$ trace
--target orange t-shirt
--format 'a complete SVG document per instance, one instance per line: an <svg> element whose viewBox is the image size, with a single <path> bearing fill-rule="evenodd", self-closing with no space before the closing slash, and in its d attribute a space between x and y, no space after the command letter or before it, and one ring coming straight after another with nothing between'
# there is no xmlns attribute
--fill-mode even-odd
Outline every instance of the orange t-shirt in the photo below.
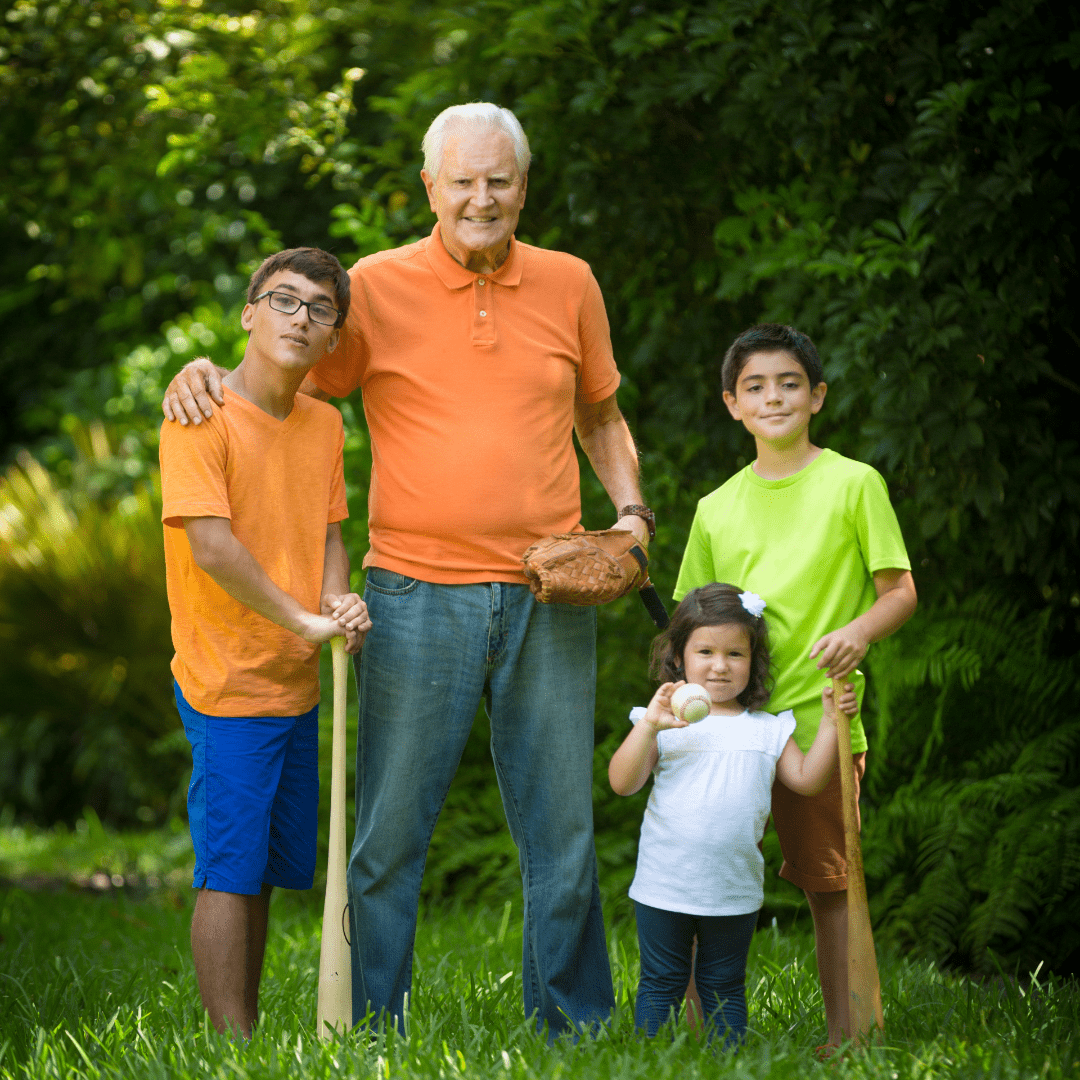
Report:
<svg viewBox="0 0 1080 1080"><path fill-rule="evenodd" d="M333 396L344 396L361 386L373 453L369 506L370 549L364 563L435 583L524 582L521 555L538 537L580 528L579 469L572 436L575 402L592 403L613 395L619 383L602 296L588 264L568 254L541 249L512 240L507 260L492 275L469 272L446 253L437 224L431 236L413 244L363 258L351 269L352 301L339 346L321 359L311 373L317 385Z"/></svg>
<svg viewBox="0 0 1080 1080"><path fill-rule="evenodd" d="M294 716L310 710L319 700L319 648L236 601L195 563L183 524L183 517L217 517L230 519L232 533L251 553L275 583L313 613L320 610L327 525L348 517L343 474L343 427L340 413L332 405L298 394L291 414L282 422L225 387L225 406L199 425L162 424L160 446L166 573L175 655L170 667L186 699L198 711L213 716Z"/></svg>

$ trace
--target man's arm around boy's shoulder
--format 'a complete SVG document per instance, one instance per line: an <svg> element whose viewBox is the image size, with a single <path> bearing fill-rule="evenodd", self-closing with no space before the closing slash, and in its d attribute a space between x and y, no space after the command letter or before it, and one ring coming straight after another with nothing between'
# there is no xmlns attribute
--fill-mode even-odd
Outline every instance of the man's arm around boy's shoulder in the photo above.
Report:
<svg viewBox="0 0 1080 1080"><path fill-rule="evenodd" d="M211 419L214 407L224 407L223 380L230 370L214 364L208 357L197 357L184 366L173 378L166 390L162 403L162 411L167 421L178 421L181 426L187 426L190 422L197 426L202 423L203 417ZM320 388L308 373L297 391L320 400L328 401L332 395Z"/></svg>

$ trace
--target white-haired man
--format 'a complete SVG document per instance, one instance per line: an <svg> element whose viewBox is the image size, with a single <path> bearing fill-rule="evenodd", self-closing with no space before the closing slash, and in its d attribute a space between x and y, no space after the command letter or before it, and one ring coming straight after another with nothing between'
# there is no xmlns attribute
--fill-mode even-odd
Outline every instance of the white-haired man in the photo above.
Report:
<svg viewBox="0 0 1080 1080"><path fill-rule="evenodd" d="M304 388L317 397L345 396L361 386L373 453L365 598L373 625L357 663L360 708L356 782L356 831L348 870L354 953L354 1012L401 1020L410 984L419 892L430 837L481 700L491 719L493 759L509 826L519 851L524 895L524 1008L552 1033L605 1019L614 1003L597 882L591 803L595 677L595 609L536 603L525 583L520 556L540 536L580 528L579 478L573 430L619 513L617 523L646 541L653 515L641 503L636 450L614 395L619 382L601 293L588 265L572 256L519 243L513 235L525 200L530 153L525 133L511 111L481 102L446 109L425 135L422 176L437 223L428 239L363 258L350 270L353 300L338 348L317 364ZM205 360L185 369L169 389L163 411L184 421L210 415L219 375Z"/></svg>

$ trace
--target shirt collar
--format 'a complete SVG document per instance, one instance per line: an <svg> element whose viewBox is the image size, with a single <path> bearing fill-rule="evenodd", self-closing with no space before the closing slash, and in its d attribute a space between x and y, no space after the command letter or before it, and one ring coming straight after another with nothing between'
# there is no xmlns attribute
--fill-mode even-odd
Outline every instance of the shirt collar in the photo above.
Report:
<svg viewBox="0 0 1080 1080"><path fill-rule="evenodd" d="M437 221L426 246L426 252L430 266L439 278L448 289L454 290L470 286L481 276L495 283L506 286L520 285L523 259L519 244L512 235L510 242L510 249L506 259L500 267L492 273L482 275L469 270L459 264L447 251L441 239L440 225Z"/></svg>

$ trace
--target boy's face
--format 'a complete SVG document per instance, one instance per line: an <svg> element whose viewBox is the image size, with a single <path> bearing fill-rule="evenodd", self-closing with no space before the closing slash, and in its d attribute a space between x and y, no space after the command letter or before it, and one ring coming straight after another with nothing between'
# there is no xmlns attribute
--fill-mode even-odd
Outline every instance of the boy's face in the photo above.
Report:
<svg viewBox="0 0 1080 1080"><path fill-rule="evenodd" d="M776 449L781 449L794 444L806 435L811 416L820 411L827 390L824 381L813 388L801 364L784 350L751 354L739 375L735 394L725 391L724 400L733 418L742 422L756 440Z"/></svg>
<svg viewBox="0 0 1080 1080"><path fill-rule="evenodd" d="M286 314L271 307L271 296L264 295L261 299L244 307L241 317L241 325L250 335L247 352L254 351L263 359L285 370L309 370L325 352L334 350L340 333L337 328L317 322L311 318L309 308L302 303L293 314ZM336 306L331 283L314 281L292 270L282 270L268 278L259 290L262 294L274 292L283 300L286 295L307 302Z"/></svg>

